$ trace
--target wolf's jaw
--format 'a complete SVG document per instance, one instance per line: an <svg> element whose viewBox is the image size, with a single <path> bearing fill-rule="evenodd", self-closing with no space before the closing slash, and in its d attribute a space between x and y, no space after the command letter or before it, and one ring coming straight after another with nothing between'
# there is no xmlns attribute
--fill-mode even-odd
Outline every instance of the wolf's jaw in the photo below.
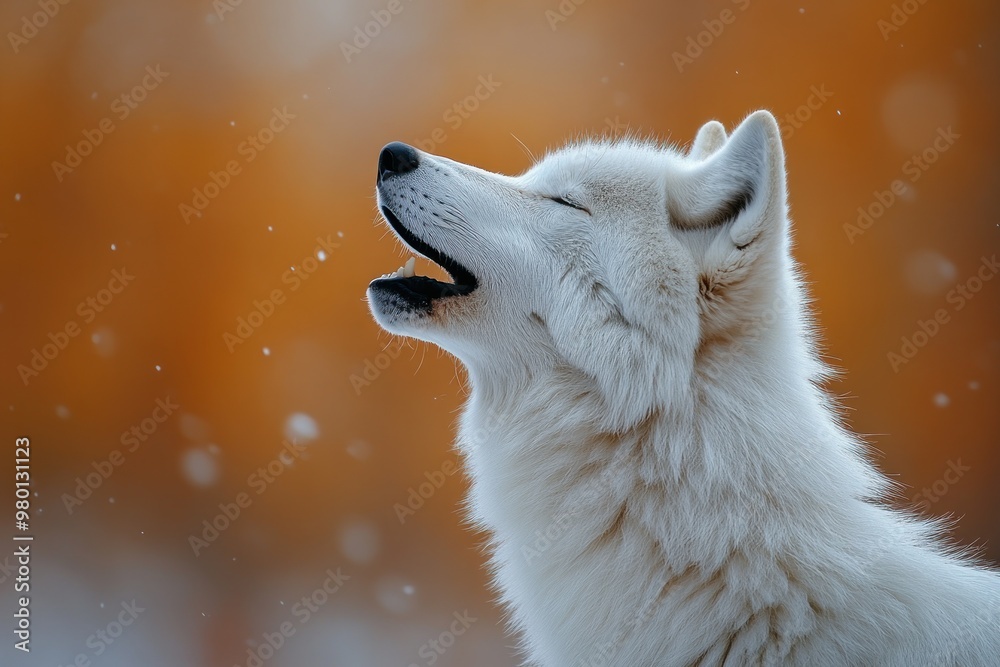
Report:
<svg viewBox="0 0 1000 667"><path fill-rule="evenodd" d="M394 272L386 274L372 281L369 286L374 295L389 299L407 311L430 313L434 302L442 298L468 295L478 287L478 279L460 263L414 233L386 206L380 206L383 216L406 247L418 255L425 257L443 268L451 276L453 283L415 274L416 258L412 256Z"/></svg>
<svg viewBox="0 0 1000 667"><path fill-rule="evenodd" d="M380 207L384 218L403 243L414 252L429 259L443 268L452 278L456 286L468 288L470 292L478 286L478 282L473 273L450 255L441 250L419 236L409 229L391 209L384 205Z"/></svg>
<svg viewBox="0 0 1000 667"><path fill-rule="evenodd" d="M442 281L415 273L415 264L416 258L411 256L409 260L394 272L385 274L369 283L371 287L392 292L405 299L414 310L419 309L428 310L433 300L440 298L452 296L462 296L471 292L472 288L464 285Z"/></svg>
<svg viewBox="0 0 1000 667"><path fill-rule="evenodd" d="M410 278L415 276L415 269L414 271L416 257L411 256L404 265L400 267L394 272L384 274L378 279L401 278Z"/></svg>

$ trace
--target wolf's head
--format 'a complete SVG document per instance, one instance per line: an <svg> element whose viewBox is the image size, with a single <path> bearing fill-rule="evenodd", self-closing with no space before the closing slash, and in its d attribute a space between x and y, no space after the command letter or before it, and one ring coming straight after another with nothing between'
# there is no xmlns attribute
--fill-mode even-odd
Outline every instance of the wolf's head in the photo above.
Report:
<svg viewBox="0 0 1000 667"><path fill-rule="evenodd" d="M502 176L392 142L379 155L377 202L388 224L411 250L436 262L452 276L453 284L412 274L412 265L369 284L368 299L376 320L388 331L436 343L463 360L475 380L540 373L552 368L575 369L589 378L607 401L610 425L624 428L687 386L698 366L724 350L731 357L749 352L751 340L793 283L788 248L784 160L778 125L768 112L751 114L729 137L718 122L703 126L688 154L637 141L579 143L550 154L519 177Z"/></svg>

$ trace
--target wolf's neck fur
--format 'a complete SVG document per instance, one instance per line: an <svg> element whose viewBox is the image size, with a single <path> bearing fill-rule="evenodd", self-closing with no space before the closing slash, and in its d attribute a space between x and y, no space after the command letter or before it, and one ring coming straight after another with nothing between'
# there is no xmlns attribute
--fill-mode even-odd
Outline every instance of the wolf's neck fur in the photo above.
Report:
<svg viewBox="0 0 1000 667"><path fill-rule="evenodd" d="M933 527L876 504L888 482L863 459L857 441L842 429L808 372L810 355L796 314L784 315L762 336L734 354L724 346L702 350L684 400L652 405L647 417L622 432L609 432L600 424L603 406L590 378L553 360L517 374L510 366L472 375L473 393L464 414L459 442L472 471L471 516L490 535L496 583L523 637L527 656L539 665L642 665L863 664L880 655L879 664L912 665L928 660L924 634L959 633L1000 623L1000 587L994 574L965 568L935 545ZM979 651L954 641L959 664L989 664ZM984 608L968 609L967 600L976 588Z"/></svg>

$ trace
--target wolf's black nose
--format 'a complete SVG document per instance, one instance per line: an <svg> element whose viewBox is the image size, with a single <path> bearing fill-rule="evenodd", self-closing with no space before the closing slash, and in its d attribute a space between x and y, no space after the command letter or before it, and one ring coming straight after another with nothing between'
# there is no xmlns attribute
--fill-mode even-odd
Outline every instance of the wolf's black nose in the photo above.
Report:
<svg viewBox="0 0 1000 667"><path fill-rule="evenodd" d="M402 174L415 170L419 165L419 157L415 149L401 142L391 142L384 147L380 154L378 168L378 181L395 174Z"/></svg>

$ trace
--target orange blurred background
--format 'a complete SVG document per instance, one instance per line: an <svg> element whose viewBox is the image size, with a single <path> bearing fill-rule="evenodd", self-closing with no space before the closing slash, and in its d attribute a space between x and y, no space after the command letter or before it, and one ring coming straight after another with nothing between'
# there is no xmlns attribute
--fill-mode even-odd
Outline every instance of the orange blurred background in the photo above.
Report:
<svg viewBox="0 0 1000 667"><path fill-rule="evenodd" d="M363 299L368 280L403 263L398 245L376 220L373 193L378 150L398 139L494 171L520 173L535 155L581 134L639 130L686 146L702 123L714 117L731 127L753 109L770 108L784 125L796 251L810 281L828 358L846 373L829 388L844 401L851 426L869 437L879 465L905 486L899 502L961 519L955 536L1000 562L998 381L1000 281L981 262L998 252L1000 6L981 2L679 2L422 2L418 0L243 2L236 0L165 2L13 0L0 5L3 150L0 159L0 307L3 435L12 467L15 436L31 436L33 489L32 653L16 652L7 629L2 664L70 665L82 655L96 666L514 665L519 661L488 587L480 536L460 525L464 476L436 473L458 460L449 445L466 387L453 359L427 345L395 341L374 325ZM15 604L8 546L0 549L0 601L8 624ZM474 620L460 635L442 636L465 611ZM142 611L125 627L114 626L132 600ZM283 439L293 437L303 451L281 453ZM212 520L225 527L210 542Z"/></svg>

